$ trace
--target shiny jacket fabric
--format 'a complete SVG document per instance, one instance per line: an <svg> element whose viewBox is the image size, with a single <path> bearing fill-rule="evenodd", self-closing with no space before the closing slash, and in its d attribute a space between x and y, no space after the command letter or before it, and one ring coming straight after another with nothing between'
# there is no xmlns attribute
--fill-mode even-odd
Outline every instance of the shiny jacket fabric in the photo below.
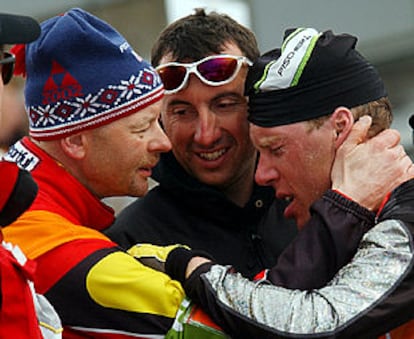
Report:
<svg viewBox="0 0 414 339"><path fill-rule="evenodd" d="M282 288L275 285L289 285L290 281L281 281L281 267L276 267L267 273L267 279L254 282L245 279L228 267L208 264L201 267L185 282L185 289L188 295L207 309L212 317L229 333L238 338L374 338L414 318L414 250L413 243L414 221L414 180L410 180L396 189L379 215L375 226L364 235L352 260L330 279L331 272L321 270L320 285L326 278L330 281L322 287L311 289L312 281L308 281L308 291ZM291 254L281 254L290 262L300 258L300 244L306 241L308 227L300 232L298 238L287 251ZM307 254L302 251L302 258L306 260ZM299 277L307 272L297 271ZM337 197L338 207L341 203L341 198ZM328 251L331 244L326 243Z"/></svg>
<svg viewBox="0 0 414 339"><path fill-rule="evenodd" d="M281 252L297 233L296 225L282 216L286 202L274 199L274 192L271 188L254 186L254 191L246 206L240 207L228 200L221 192L201 183L186 173L178 163L171 152L162 155L154 176L159 185L124 209L118 216L113 226L104 231L111 239L127 249L137 243L150 243L160 245L180 243L195 249L207 251L221 264L232 264L239 272L251 278L265 268L274 266Z"/></svg>

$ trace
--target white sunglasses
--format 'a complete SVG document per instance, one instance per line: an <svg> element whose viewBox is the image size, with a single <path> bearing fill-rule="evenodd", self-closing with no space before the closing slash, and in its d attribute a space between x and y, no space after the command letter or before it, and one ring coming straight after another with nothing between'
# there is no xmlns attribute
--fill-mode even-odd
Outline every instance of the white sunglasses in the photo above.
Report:
<svg viewBox="0 0 414 339"><path fill-rule="evenodd" d="M212 55L192 63L188 63L172 62L160 65L156 69L160 76L165 88L165 94L173 94L183 89L186 85L190 74L193 73L204 83L210 86L220 86L231 82L236 76L244 63L250 66L254 63L244 56L223 55Z"/></svg>

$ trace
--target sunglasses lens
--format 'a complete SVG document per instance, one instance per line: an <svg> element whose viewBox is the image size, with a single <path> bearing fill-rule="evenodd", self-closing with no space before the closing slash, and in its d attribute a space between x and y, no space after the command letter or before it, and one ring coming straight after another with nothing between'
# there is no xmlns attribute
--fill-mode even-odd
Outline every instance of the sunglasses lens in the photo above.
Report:
<svg viewBox="0 0 414 339"><path fill-rule="evenodd" d="M173 90L179 87L182 83L185 77L186 73L186 68L182 66L169 66L162 68L158 69L158 72L166 90Z"/></svg>
<svg viewBox="0 0 414 339"><path fill-rule="evenodd" d="M213 86L217 86L222 85L231 81L240 67L240 58L223 56L212 56L197 62L185 64L166 65L157 69L158 72L164 85L165 90L169 92L168 95L181 89L188 76L188 74L194 72L194 65L198 71L195 72L200 79L201 80L208 85Z"/></svg>
<svg viewBox="0 0 414 339"><path fill-rule="evenodd" d="M200 74L207 80L213 82L221 82L227 80L233 76L236 70L238 65L238 61L233 58L228 58L222 57L224 58L218 58L210 59L198 65L197 69Z"/></svg>
<svg viewBox="0 0 414 339"><path fill-rule="evenodd" d="M2 69L1 68L1 73L4 86L5 85L9 83L13 75L14 63L10 62L12 63L9 63L1 65Z"/></svg>

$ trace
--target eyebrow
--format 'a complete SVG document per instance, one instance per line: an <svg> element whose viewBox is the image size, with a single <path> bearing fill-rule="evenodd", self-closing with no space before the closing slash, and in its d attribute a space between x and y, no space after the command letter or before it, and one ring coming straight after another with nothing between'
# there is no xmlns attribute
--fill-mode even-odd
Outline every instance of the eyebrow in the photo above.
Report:
<svg viewBox="0 0 414 339"><path fill-rule="evenodd" d="M154 120L156 120L156 118L152 116L145 116L141 117L138 118L133 121L131 121L128 125L129 128L134 129L139 128L146 124L150 123Z"/></svg>
<svg viewBox="0 0 414 339"><path fill-rule="evenodd" d="M190 105L192 104L187 101L178 99L175 99L173 100L169 102L168 102L167 106L174 105L184 104L186 105Z"/></svg>
<svg viewBox="0 0 414 339"><path fill-rule="evenodd" d="M264 148L268 148L273 143L280 142L284 140L286 138L279 136L265 136L267 137L263 137L259 138L257 147L258 146Z"/></svg>

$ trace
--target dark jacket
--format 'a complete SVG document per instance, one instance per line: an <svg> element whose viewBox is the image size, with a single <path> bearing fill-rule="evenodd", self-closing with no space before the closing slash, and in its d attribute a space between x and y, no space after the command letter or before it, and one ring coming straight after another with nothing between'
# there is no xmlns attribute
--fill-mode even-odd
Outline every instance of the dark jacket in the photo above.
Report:
<svg viewBox="0 0 414 339"><path fill-rule="evenodd" d="M253 194L247 204L242 208L229 201L221 192L196 180L184 171L170 152L162 155L154 177L160 184L152 189L145 197L138 199L120 213L114 225L104 232L111 238L126 249L137 243L150 243L160 245L179 243L188 245L194 249L210 252L218 262L224 264L231 264L240 272L250 278L265 268L274 266L281 252L297 233L295 222L286 220L283 216L285 201L275 200L273 188L254 186Z"/></svg>
<svg viewBox="0 0 414 339"><path fill-rule="evenodd" d="M331 268L323 263L318 281L309 276L308 263L312 262L317 263L318 258L329 257L330 253L334 253L336 244L329 242L329 237L323 237L312 244L322 250L326 250L325 254L317 255L307 252L306 245L312 239L317 240L314 227L306 227L300 232L297 237L281 256L285 261L284 265L279 265L267 272L266 280L251 282L237 274L227 267L211 264L205 264L197 269L185 282L180 268L192 257L183 250L176 250L170 254L166 263L167 273L181 281L184 285L187 295L197 302L229 333L236 338L374 338L414 318L414 247L413 243L414 225L414 180L410 180L396 189L377 218L377 224L363 236L355 255L349 263L341 268L333 278ZM321 223L314 219L329 212L331 222L344 223L342 215L326 209L320 201L314 207L315 213L311 221L314 226ZM296 266L297 279L306 278L300 287L309 291L291 290L275 286L295 286L298 282L289 280L293 275L291 269ZM348 202L339 195L331 194L322 199L335 201L340 209L348 210ZM351 236L348 241L351 248L357 237ZM343 265L339 260L337 269ZM324 286L316 289L321 282ZM351 212L348 217L353 218Z"/></svg>

